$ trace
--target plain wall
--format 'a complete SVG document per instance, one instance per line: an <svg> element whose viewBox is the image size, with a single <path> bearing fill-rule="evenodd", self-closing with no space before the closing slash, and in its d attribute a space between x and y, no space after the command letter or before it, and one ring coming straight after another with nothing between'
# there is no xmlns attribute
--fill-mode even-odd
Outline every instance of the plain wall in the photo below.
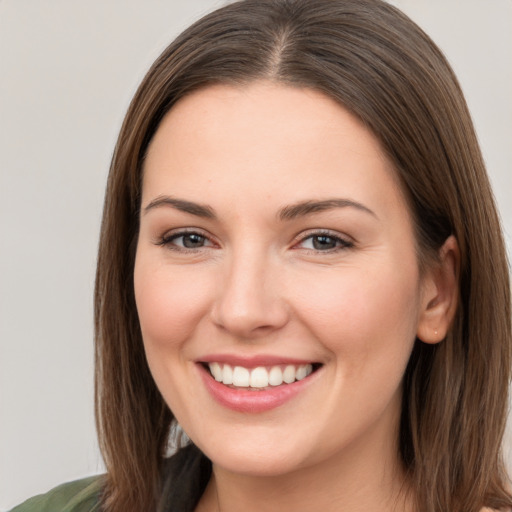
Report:
<svg viewBox="0 0 512 512"><path fill-rule="evenodd" d="M0 0L0 511L65 481L99 472L103 469L95 438L93 411L92 298L97 243L105 182L116 137L129 102L147 68L171 39L201 14L225 2L210 0L86 0ZM423 27L443 49L459 77L473 115L506 230L508 249L512 254L512 2L508 0L397 0L393 1Z"/></svg>

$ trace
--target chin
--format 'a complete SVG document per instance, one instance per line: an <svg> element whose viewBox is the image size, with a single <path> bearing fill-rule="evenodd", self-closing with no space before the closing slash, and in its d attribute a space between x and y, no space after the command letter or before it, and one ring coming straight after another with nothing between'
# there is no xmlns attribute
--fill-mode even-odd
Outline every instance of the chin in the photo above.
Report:
<svg viewBox="0 0 512 512"><path fill-rule="evenodd" d="M278 436L265 435L263 440L259 435L257 440L247 431L243 433L227 435L221 437L209 436L204 444L199 438L194 442L212 462L216 466L232 473L254 476L275 476L289 473L301 467L307 458L305 440L290 440L286 442ZM231 442L226 442L227 438Z"/></svg>
<svg viewBox="0 0 512 512"><path fill-rule="evenodd" d="M258 477L274 477L290 473L298 469L301 465L299 461L294 457L290 457L285 454L277 453L271 453L260 451L256 453L237 452L235 450L220 454L214 454L210 459L215 466L229 472L247 476Z"/></svg>

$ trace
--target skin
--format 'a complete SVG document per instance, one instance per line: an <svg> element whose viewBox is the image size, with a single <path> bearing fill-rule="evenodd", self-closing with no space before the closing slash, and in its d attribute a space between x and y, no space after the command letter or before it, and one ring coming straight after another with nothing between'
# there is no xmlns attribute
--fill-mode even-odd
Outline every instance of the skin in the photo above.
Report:
<svg viewBox="0 0 512 512"><path fill-rule="evenodd" d="M431 344L444 338L456 306L457 247L450 237L440 252L440 265L420 275L412 220L393 168L374 136L338 103L317 92L262 81L238 88L222 85L207 87L184 98L166 115L149 147L144 169L142 204L134 277L137 307L149 366L159 390L188 435L213 462L213 476L197 510L202 511L412 510L409 490L398 456L397 440L403 376L416 336ZM255 414L232 411L213 400L200 377L197 361L209 354L293 356L323 365L297 396L275 409ZM284 219L278 213L292 204L338 198L364 206L333 207ZM161 201L164 196L208 206L216 218L208 218ZM193 239L180 235L184 229L201 235ZM319 246L319 233L330 237ZM190 250L182 245L200 241Z"/></svg>

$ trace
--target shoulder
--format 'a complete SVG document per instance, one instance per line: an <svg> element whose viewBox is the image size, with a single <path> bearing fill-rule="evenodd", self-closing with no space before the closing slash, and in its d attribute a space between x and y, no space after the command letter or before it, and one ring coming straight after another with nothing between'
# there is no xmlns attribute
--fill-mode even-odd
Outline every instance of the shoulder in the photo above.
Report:
<svg viewBox="0 0 512 512"><path fill-rule="evenodd" d="M99 504L103 481L103 477L99 476L94 476L63 484L53 489L47 493L33 497L11 510L11 512L100 512Z"/></svg>

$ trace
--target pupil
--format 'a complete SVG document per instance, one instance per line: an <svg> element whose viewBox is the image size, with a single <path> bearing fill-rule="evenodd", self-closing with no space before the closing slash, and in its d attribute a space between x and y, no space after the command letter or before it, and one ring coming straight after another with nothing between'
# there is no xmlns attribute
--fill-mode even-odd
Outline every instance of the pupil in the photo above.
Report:
<svg viewBox="0 0 512 512"><path fill-rule="evenodd" d="M200 235L195 234L191 234L183 236L183 243L184 247L189 248L193 248L202 247L204 243L204 239L205 238Z"/></svg>
<svg viewBox="0 0 512 512"><path fill-rule="evenodd" d="M321 235L323 236L317 236L313 238L313 247L318 250L323 250L335 248L336 244L336 242L334 238L329 236Z"/></svg>

